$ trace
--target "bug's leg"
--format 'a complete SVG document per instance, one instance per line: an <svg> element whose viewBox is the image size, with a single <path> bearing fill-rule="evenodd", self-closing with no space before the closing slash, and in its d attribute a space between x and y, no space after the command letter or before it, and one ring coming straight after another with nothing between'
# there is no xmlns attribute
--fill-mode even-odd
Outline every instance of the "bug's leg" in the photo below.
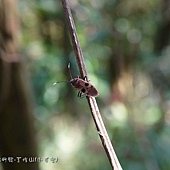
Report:
<svg viewBox="0 0 170 170"><path fill-rule="evenodd" d="M83 96L81 91L79 91L77 97L83 98L81 97Z"/></svg>
<svg viewBox="0 0 170 170"><path fill-rule="evenodd" d="M81 97L81 99L85 97L86 95L81 93L80 99Z"/></svg>
<svg viewBox="0 0 170 170"><path fill-rule="evenodd" d="M77 97L80 97L80 92L81 94L80 90L77 95Z"/></svg>
<svg viewBox="0 0 170 170"><path fill-rule="evenodd" d="M77 97L81 98L81 99L85 97L87 95L84 94L80 91L79 90Z"/></svg>
<svg viewBox="0 0 170 170"><path fill-rule="evenodd" d="M86 80L87 82L91 81L87 79L87 76L84 76L83 80Z"/></svg>
<svg viewBox="0 0 170 170"><path fill-rule="evenodd" d="M87 76L84 76L83 80L89 81L87 79Z"/></svg>

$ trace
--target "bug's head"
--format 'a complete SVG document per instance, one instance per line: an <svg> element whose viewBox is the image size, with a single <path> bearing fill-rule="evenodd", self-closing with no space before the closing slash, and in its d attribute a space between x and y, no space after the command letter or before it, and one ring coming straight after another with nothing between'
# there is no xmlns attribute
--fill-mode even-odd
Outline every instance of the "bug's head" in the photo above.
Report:
<svg viewBox="0 0 170 170"><path fill-rule="evenodd" d="M79 82L78 78L73 78L75 79L72 79L69 81L73 87L74 86L78 83L78 80Z"/></svg>

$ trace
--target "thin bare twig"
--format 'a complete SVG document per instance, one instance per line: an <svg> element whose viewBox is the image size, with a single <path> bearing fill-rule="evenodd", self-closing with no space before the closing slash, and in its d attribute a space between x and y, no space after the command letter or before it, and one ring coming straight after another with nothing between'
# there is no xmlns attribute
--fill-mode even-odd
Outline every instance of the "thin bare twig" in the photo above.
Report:
<svg viewBox="0 0 170 170"><path fill-rule="evenodd" d="M101 116L99 111L98 106L94 97L87 97L87 98L91 112L99 135L102 142L103 146L105 150L111 165L112 169L117 170L122 170L122 168L119 162L112 145L106 130ZM88 75L86 69L83 55L78 38L76 31L76 29L74 23L69 5L68 0L62 0L62 2L65 14L68 27L71 38L74 51L78 65L81 77L83 78L83 77L87 76L88 79Z"/></svg>
<svg viewBox="0 0 170 170"><path fill-rule="evenodd" d="M72 17L71 11L69 5L68 0L62 0L63 7L65 14L66 19L68 27L72 42L73 49L75 54L79 69L81 77L84 78L86 75L87 79L88 77L85 65L83 54L81 49L80 44L78 40L78 36L77 35L75 26L74 21Z"/></svg>

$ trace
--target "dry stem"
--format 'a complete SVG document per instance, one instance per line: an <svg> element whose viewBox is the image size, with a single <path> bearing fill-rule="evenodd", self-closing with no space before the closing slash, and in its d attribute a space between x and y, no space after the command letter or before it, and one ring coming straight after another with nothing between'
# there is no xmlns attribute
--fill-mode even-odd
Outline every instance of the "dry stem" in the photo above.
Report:
<svg viewBox="0 0 170 170"><path fill-rule="evenodd" d="M103 146L105 150L111 165L112 169L117 170L122 170L122 168L119 162L112 145L106 130L100 113L98 106L94 97L87 97L87 98L91 112L92 115L99 135L102 142ZM74 23L69 5L68 0L62 0L62 2L65 14L68 27L72 42L72 44L76 58L78 65L81 77L83 78L83 77L87 76L88 79L88 75L86 69L83 55L78 38L76 31L76 29Z"/></svg>

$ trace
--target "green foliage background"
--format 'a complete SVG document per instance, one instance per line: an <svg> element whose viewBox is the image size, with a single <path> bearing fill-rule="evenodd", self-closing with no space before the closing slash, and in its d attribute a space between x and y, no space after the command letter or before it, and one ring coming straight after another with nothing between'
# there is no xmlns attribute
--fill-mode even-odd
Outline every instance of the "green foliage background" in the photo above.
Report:
<svg viewBox="0 0 170 170"><path fill-rule="evenodd" d="M163 1L155 0L149 1L145 0L141 1L137 0L123 0L119 1L113 0L87 0L71 1L70 3L85 61L91 82L99 89L100 95L97 99L105 124L114 147L123 169L130 170L142 170L146 169L151 170L166 170L170 169L170 164L169 160L170 154L170 92L169 88L170 76L170 47L169 43L163 44L159 38L163 20ZM68 84L63 83L52 86L55 81L64 80L68 80L69 76L67 66L70 61L72 74L76 77L79 74L73 51L71 46L67 28L65 22L61 1L49 0L20 0L18 4L19 14L21 26L22 53L27 56L25 60L30 74L30 80L35 98L35 114L38 144L40 157L52 157L60 159L57 163L39 163L42 170L48 169L52 170L57 169L73 169L104 170L111 169L105 153L101 144L90 113L86 99L80 99L76 97L76 91Z"/></svg>

